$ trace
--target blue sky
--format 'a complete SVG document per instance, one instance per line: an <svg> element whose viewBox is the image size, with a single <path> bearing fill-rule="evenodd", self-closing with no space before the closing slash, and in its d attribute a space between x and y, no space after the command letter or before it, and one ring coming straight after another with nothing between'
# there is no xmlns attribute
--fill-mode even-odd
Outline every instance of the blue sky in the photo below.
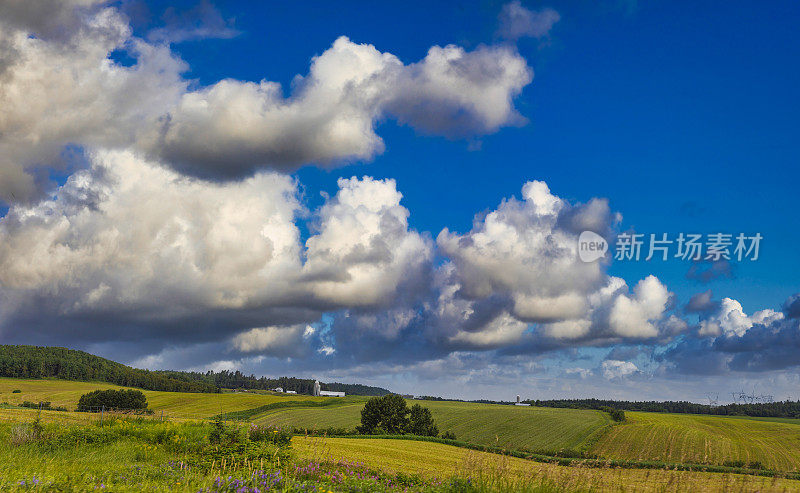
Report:
<svg viewBox="0 0 800 493"><path fill-rule="evenodd" d="M286 3L97 1L44 15L33 7L8 7L4 17L9 94L23 94L0 123L1 235L7 247L0 251L0 340L16 343L67 344L148 368L239 368L261 374L295 374L379 384L404 392L502 399L497 381L519 382L533 394L547 396L612 395L628 398L702 399L702 389L755 384L787 397L800 379L782 335L797 343L800 224L796 218L800 52L794 20L800 13L796 2L679 4L675 2ZM578 217L610 241L620 232L762 234L759 260L721 264L721 275L699 280L688 261L610 261L588 267L562 255L576 244ZM450 44L455 76L445 78L429 54ZM352 56L384 66L359 79ZM341 92L313 92L339 77L354 78ZM523 30L512 36L504 23L513 12Z"/></svg>

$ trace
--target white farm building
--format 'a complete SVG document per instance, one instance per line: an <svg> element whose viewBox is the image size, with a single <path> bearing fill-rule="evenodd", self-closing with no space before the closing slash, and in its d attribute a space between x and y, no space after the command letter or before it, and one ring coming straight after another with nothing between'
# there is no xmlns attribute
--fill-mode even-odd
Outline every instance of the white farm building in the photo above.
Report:
<svg viewBox="0 0 800 493"><path fill-rule="evenodd" d="M314 385L314 390L313 395L316 396L342 397L346 396L344 392L325 391L321 390L321 386L318 380L315 380Z"/></svg>

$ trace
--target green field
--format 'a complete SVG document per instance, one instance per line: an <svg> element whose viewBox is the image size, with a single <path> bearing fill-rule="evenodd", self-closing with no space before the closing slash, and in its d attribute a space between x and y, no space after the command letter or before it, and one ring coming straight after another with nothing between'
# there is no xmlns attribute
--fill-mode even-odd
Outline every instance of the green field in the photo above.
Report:
<svg viewBox="0 0 800 493"><path fill-rule="evenodd" d="M441 401L409 401L409 405L417 402L430 409L441 432L451 431L461 440L477 444L535 451L556 451L564 449L579 449L590 444L591 439L598 436L611 423L607 415L598 411L544 408ZM254 417L254 422L279 426L305 427L321 429L330 427L354 429L359 423L363 401L339 406L315 408L275 409Z"/></svg>
<svg viewBox="0 0 800 493"><path fill-rule="evenodd" d="M451 431L463 442L544 453L566 450L585 451L603 458L642 461L723 465L732 461L758 464L771 470L800 472L800 427L799 420L628 412L626 423L612 425L606 414L597 411L510 406L442 401L409 401L429 407L441 432ZM204 394L144 391L157 417L163 411L167 419L180 418L198 419L231 412L253 410L261 406L288 403L295 406L251 413L251 420L260 424L320 429L335 428L352 429L358 424L365 397L325 398L247 393ZM55 405L74 409L80 396L87 391L119 387L104 383L0 378L0 403L18 404L24 401L48 401ZM76 423L93 417L78 413L49 412L46 418L66 423ZM3 420L29 420L33 414L29 411L17 409L3 415ZM304 407L310 401L331 403L323 407Z"/></svg>
<svg viewBox="0 0 800 493"><path fill-rule="evenodd" d="M363 462L385 470L436 477L447 477L453 475L472 478L499 491L510 491L520 484L551 484L554 491L652 492L697 492L718 491L737 492L744 491L777 492L800 491L800 481L733 474L647 469L598 468L555 465L465 449L436 443L402 440L339 438L315 438L295 437L292 444L300 456L317 461L326 460Z"/></svg>
<svg viewBox="0 0 800 493"><path fill-rule="evenodd" d="M163 412L169 417L198 419L212 416L223 412L241 411L276 402L316 400L325 399L301 395L276 395L249 393L221 393L217 394L166 392L144 390L150 408L157 413ZM105 389L119 389L123 387L101 382L80 382L50 379L37 380L29 379L0 378L0 402L7 402L11 404L18 404L26 400L31 402L48 401L54 406L63 406L71 410L75 409L81 395L92 390ZM22 393L11 393L15 389L20 389Z"/></svg>
<svg viewBox="0 0 800 493"><path fill-rule="evenodd" d="M792 423L716 416L627 412L627 423L614 427L599 440L591 450L602 457L636 460L654 460L670 462L722 464L726 461L758 462L767 468L785 471L800 471L800 425Z"/></svg>
<svg viewBox="0 0 800 493"><path fill-rule="evenodd" d="M524 407L440 401L413 401L430 408L441 432L452 431L461 440L483 445L493 445L514 449L525 449L533 451L553 451L585 447L609 425L610 421L605 414L595 411ZM226 412L240 411L278 402L323 400L327 399L296 395L288 396L241 393L208 394L144 391L150 407L158 414L162 411L170 418L203 418ZM354 428L359 423L361 410L366 397L348 397L339 404L326 407L296 407L271 410L253 417L253 421L262 424L314 428ZM120 387L104 383L0 378L0 402L19 403L26 400L33 402L48 401L55 405L74 409L80 396L87 391ZM13 394L12 389L21 389L21 393Z"/></svg>

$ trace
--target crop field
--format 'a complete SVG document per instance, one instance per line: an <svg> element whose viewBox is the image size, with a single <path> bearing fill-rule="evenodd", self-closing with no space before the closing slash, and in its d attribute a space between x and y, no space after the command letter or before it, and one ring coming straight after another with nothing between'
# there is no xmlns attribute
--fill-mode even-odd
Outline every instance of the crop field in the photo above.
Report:
<svg viewBox="0 0 800 493"><path fill-rule="evenodd" d="M767 468L784 471L800 471L800 425L789 422L782 422L700 415L627 412L627 423L611 428L590 450L603 457L636 460L653 460L670 462L723 464L727 461L758 462Z"/></svg>
<svg viewBox="0 0 800 493"><path fill-rule="evenodd" d="M224 412L241 411L276 402L288 401L315 400L323 399L301 395L278 395L247 393L230 393L210 394L149 391L144 390L149 407L157 413L163 412L170 417L199 418L208 417ZM71 410L75 409L81 394L100 389L120 389L124 387L100 382L82 382L48 379L38 380L26 379L0 378L0 402L7 402L11 404L19 404L26 400L31 402L48 401L54 406L63 406ZM12 393L16 388L21 393Z"/></svg>
<svg viewBox="0 0 800 493"><path fill-rule="evenodd" d="M748 464L779 471L800 472L800 420L629 412L625 423L612 425L607 415L598 411L509 406L441 401L409 401L429 408L441 432L451 431L463 442L548 454L563 450L585 452L610 459L738 466ZM256 423L273 426L323 429L332 428L353 429L358 424L365 397L320 398L298 395L289 396L249 393L204 394L144 391L157 418L162 410L168 419L196 419L229 412L251 411L249 418ZM80 396L88 391L121 387L104 383L0 378L0 403L18 404L24 401L49 401L54 405L74 409ZM80 413L46 411L41 414L47 422L73 424L96 420L97 416ZM0 411L0 423L22 423L31 421L36 413L32 410L14 408ZM257 412L259 407L281 403L295 406ZM330 403L324 407L305 405L313 401ZM466 454L462 448L452 454ZM423 444L414 446L432 446L437 444ZM379 442L366 445L374 448Z"/></svg>
<svg viewBox="0 0 800 493"><path fill-rule="evenodd" d="M564 449L581 449L593 438L598 436L610 423L610 419L603 413L597 411L543 408L441 401L409 401L409 405L417 402L430 409L440 431L453 431L460 440L482 445L490 445L513 449L523 449L533 451L556 451ZM276 409L257 416L254 421L270 425L315 428L355 428L359 423L363 402L338 406L315 408Z"/></svg>
<svg viewBox="0 0 800 493"><path fill-rule="evenodd" d="M431 477L446 477L452 475L472 478L502 491L512 489L520 484L550 484L555 491L663 492L730 491L800 491L800 481L743 475L684 471L578 467L541 463L494 454L474 451L437 443L387 439L316 438L294 437L293 446L300 456L311 460L354 461L366 463L381 469Z"/></svg>

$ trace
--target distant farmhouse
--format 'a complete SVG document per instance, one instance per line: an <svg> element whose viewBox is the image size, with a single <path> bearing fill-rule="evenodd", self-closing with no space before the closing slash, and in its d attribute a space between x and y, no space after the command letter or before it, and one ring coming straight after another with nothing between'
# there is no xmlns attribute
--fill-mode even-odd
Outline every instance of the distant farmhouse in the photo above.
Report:
<svg viewBox="0 0 800 493"><path fill-rule="evenodd" d="M315 380L314 384L314 388L313 395L316 396L345 397L345 392L341 392L327 391L321 390L321 386L319 381Z"/></svg>

